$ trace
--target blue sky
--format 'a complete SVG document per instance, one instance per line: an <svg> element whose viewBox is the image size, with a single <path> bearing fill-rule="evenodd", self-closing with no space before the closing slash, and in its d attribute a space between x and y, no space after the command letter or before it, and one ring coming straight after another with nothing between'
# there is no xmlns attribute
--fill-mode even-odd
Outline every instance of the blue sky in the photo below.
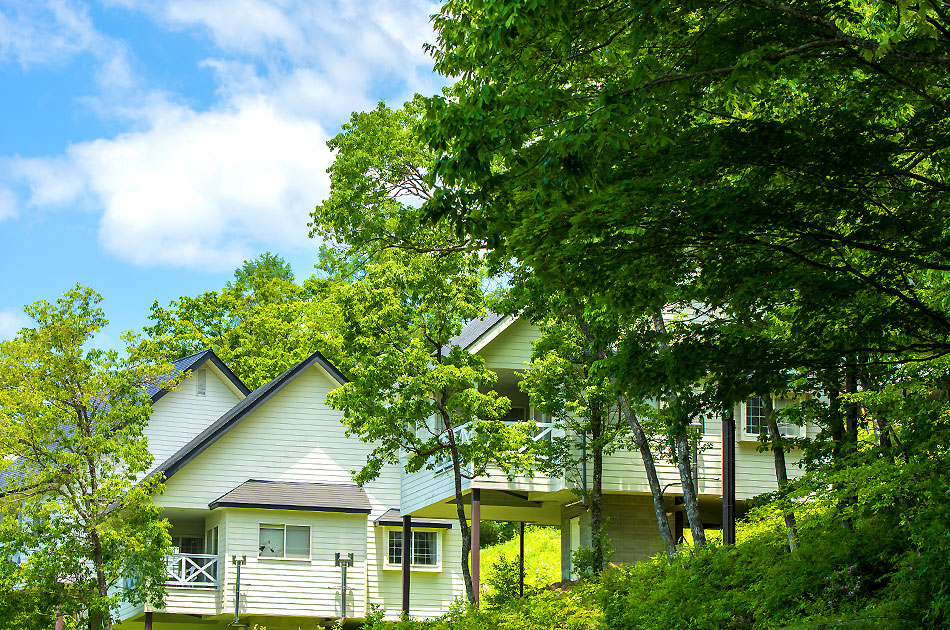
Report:
<svg viewBox="0 0 950 630"><path fill-rule="evenodd" d="M41 299L54 300L78 282L100 291L111 325L99 344L117 346L119 331L145 326L149 305L222 287L241 262L269 250L288 259L300 278L311 274L318 244L307 238L307 215L329 190L326 169L333 158L325 144L353 112L372 108L380 99L398 105L416 92L432 94L442 86L421 46L433 38L429 18L439 4L422 0L48 0L0 0L0 109L0 263L0 338L9 338L26 323L21 306Z"/></svg>

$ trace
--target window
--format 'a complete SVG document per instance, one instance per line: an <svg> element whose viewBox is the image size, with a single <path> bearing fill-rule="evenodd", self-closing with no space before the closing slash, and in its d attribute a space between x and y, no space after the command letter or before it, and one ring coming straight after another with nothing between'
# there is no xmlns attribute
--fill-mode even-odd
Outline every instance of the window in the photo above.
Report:
<svg viewBox="0 0 950 630"><path fill-rule="evenodd" d="M200 369L195 373L196 393L197 396L206 396L207 376L207 369Z"/></svg>
<svg viewBox="0 0 950 630"><path fill-rule="evenodd" d="M412 531L411 565L415 567L437 567L439 563L439 546L438 532L432 531ZM402 565L402 529L390 529L388 533L388 543L387 564L392 565Z"/></svg>
<svg viewBox="0 0 950 630"><path fill-rule="evenodd" d="M310 559L310 526L261 524L259 532L259 557L266 558L301 559L305 560Z"/></svg>
<svg viewBox="0 0 950 630"><path fill-rule="evenodd" d="M743 407L744 417L743 429L739 439L758 440L761 435L770 436L769 420L766 414L764 398L759 397L748 398ZM801 437L805 435L804 429L793 423L777 421L778 431L783 437L792 438ZM778 398L773 400L774 409L777 410L797 403L792 399Z"/></svg>
<svg viewBox="0 0 950 630"><path fill-rule="evenodd" d="M768 432L768 420L766 416L764 400L759 397L748 398L745 404L745 434L758 436L759 434Z"/></svg>
<svg viewBox="0 0 950 630"><path fill-rule="evenodd" d="M211 528L206 531L204 553L210 555L218 555L218 526Z"/></svg>
<svg viewBox="0 0 950 630"><path fill-rule="evenodd" d="M203 539L199 536L172 536L172 546L178 549L178 553L185 554L201 554L203 551Z"/></svg>

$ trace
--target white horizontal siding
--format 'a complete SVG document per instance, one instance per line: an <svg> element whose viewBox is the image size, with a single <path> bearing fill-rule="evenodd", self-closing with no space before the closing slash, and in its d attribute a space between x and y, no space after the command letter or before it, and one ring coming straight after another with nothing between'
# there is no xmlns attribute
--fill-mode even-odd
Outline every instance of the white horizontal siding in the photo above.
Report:
<svg viewBox="0 0 950 630"><path fill-rule="evenodd" d="M477 353L484 358L486 366L490 369L524 369L526 364L530 361L534 342L540 335L539 329L534 325L519 319L510 325Z"/></svg>
<svg viewBox="0 0 950 630"><path fill-rule="evenodd" d="M311 617L337 617L341 615L341 568L334 565L334 553L340 551L354 552L354 565L347 570L347 618L362 617L365 605L365 564L367 556L366 531L367 515L353 514L227 508L227 560L225 567L224 609L233 611L236 568L231 562L231 556L246 557L248 563L241 568L241 615L277 615ZM259 529L261 524L308 525L311 533L311 560L287 560L258 557Z"/></svg>
<svg viewBox="0 0 950 630"><path fill-rule="evenodd" d="M419 509L450 498L454 500L455 490L453 473L448 471L437 474L431 470L422 470L412 473L401 472L401 487L402 491L400 508L402 514L410 514ZM471 480L463 478L461 482L462 493L466 492L471 486Z"/></svg>
<svg viewBox="0 0 950 630"><path fill-rule="evenodd" d="M361 468L372 448L355 437L345 437L341 412L326 407L325 396L336 384L320 366L313 366L300 375L272 398L245 418L167 481L165 494L155 499L157 504L170 507L207 509L209 503L250 478L280 481L352 484L351 471ZM399 504L399 475L397 466L386 466L378 480L365 487L376 515Z"/></svg>
<svg viewBox="0 0 950 630"><path fill-rule="evenodd" d="M439 532L441 567L440 571L410 571L410 616L431 618L443 614L456 597L464 597L464 582L461 572L461 532L456 524L450 530L429 530ZM398 570L386 569L387 533L392 528L371 526L368 535L368 566L369 602L381 606L389 618L396 618L401 614L402 591L402 573ZM412 528L420 531L426 528Z"/></svg>
<svg viewBox="0 0 950 630"><path fill-rule="evenodd" d="M149 449L153 456L153 465L158 466L235 405L241 398L216 367L207 364L198 369L206 370L206 395L198 396L196 392L195 376L191 374L180 383L178 389L167 393L154 404L152 413L145 431L148 441Z"/></svg>

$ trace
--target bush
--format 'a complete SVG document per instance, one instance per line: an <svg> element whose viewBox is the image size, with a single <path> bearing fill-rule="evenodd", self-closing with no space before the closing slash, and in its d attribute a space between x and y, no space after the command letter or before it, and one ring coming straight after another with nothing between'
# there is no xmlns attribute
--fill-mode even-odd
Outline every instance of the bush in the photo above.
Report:
<svg viewBox="0 0 950 630"><path fill-rule="evenodd" d="M483 598L484 602L490 607L496 607L507 603L520 596L520 582L522 575L518 558L509 559L503 553L490 567L486 576L487 592Z"/></svg>

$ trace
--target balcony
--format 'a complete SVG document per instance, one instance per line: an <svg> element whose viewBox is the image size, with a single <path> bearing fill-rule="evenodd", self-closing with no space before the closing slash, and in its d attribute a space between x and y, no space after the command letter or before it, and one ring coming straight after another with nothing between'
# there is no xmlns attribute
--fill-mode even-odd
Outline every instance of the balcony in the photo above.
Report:
<svg viewBox="0 0 950 630"><path fill-rule="evenodd" d="M168 556L166 565L167 573L166 585L170 587L182 587L216 589L218 585L218 572L219 556L207 554L176 553Z"/></svg>
<svg viewBox="0 0 950 630"><path fill-rule="evenodd" d="M536 442L549 441L552 439L552 432L555 426L550 422L536 422L537 429L531 439ZM471 440L471 423L465 423L455 428L456 443L466 443ZM433 473L437 475L448 471L452 469L452 462L448 453L443 453L440 461L433 467ZM524 447L518 452L524 452L528 447Z"/></svg>

